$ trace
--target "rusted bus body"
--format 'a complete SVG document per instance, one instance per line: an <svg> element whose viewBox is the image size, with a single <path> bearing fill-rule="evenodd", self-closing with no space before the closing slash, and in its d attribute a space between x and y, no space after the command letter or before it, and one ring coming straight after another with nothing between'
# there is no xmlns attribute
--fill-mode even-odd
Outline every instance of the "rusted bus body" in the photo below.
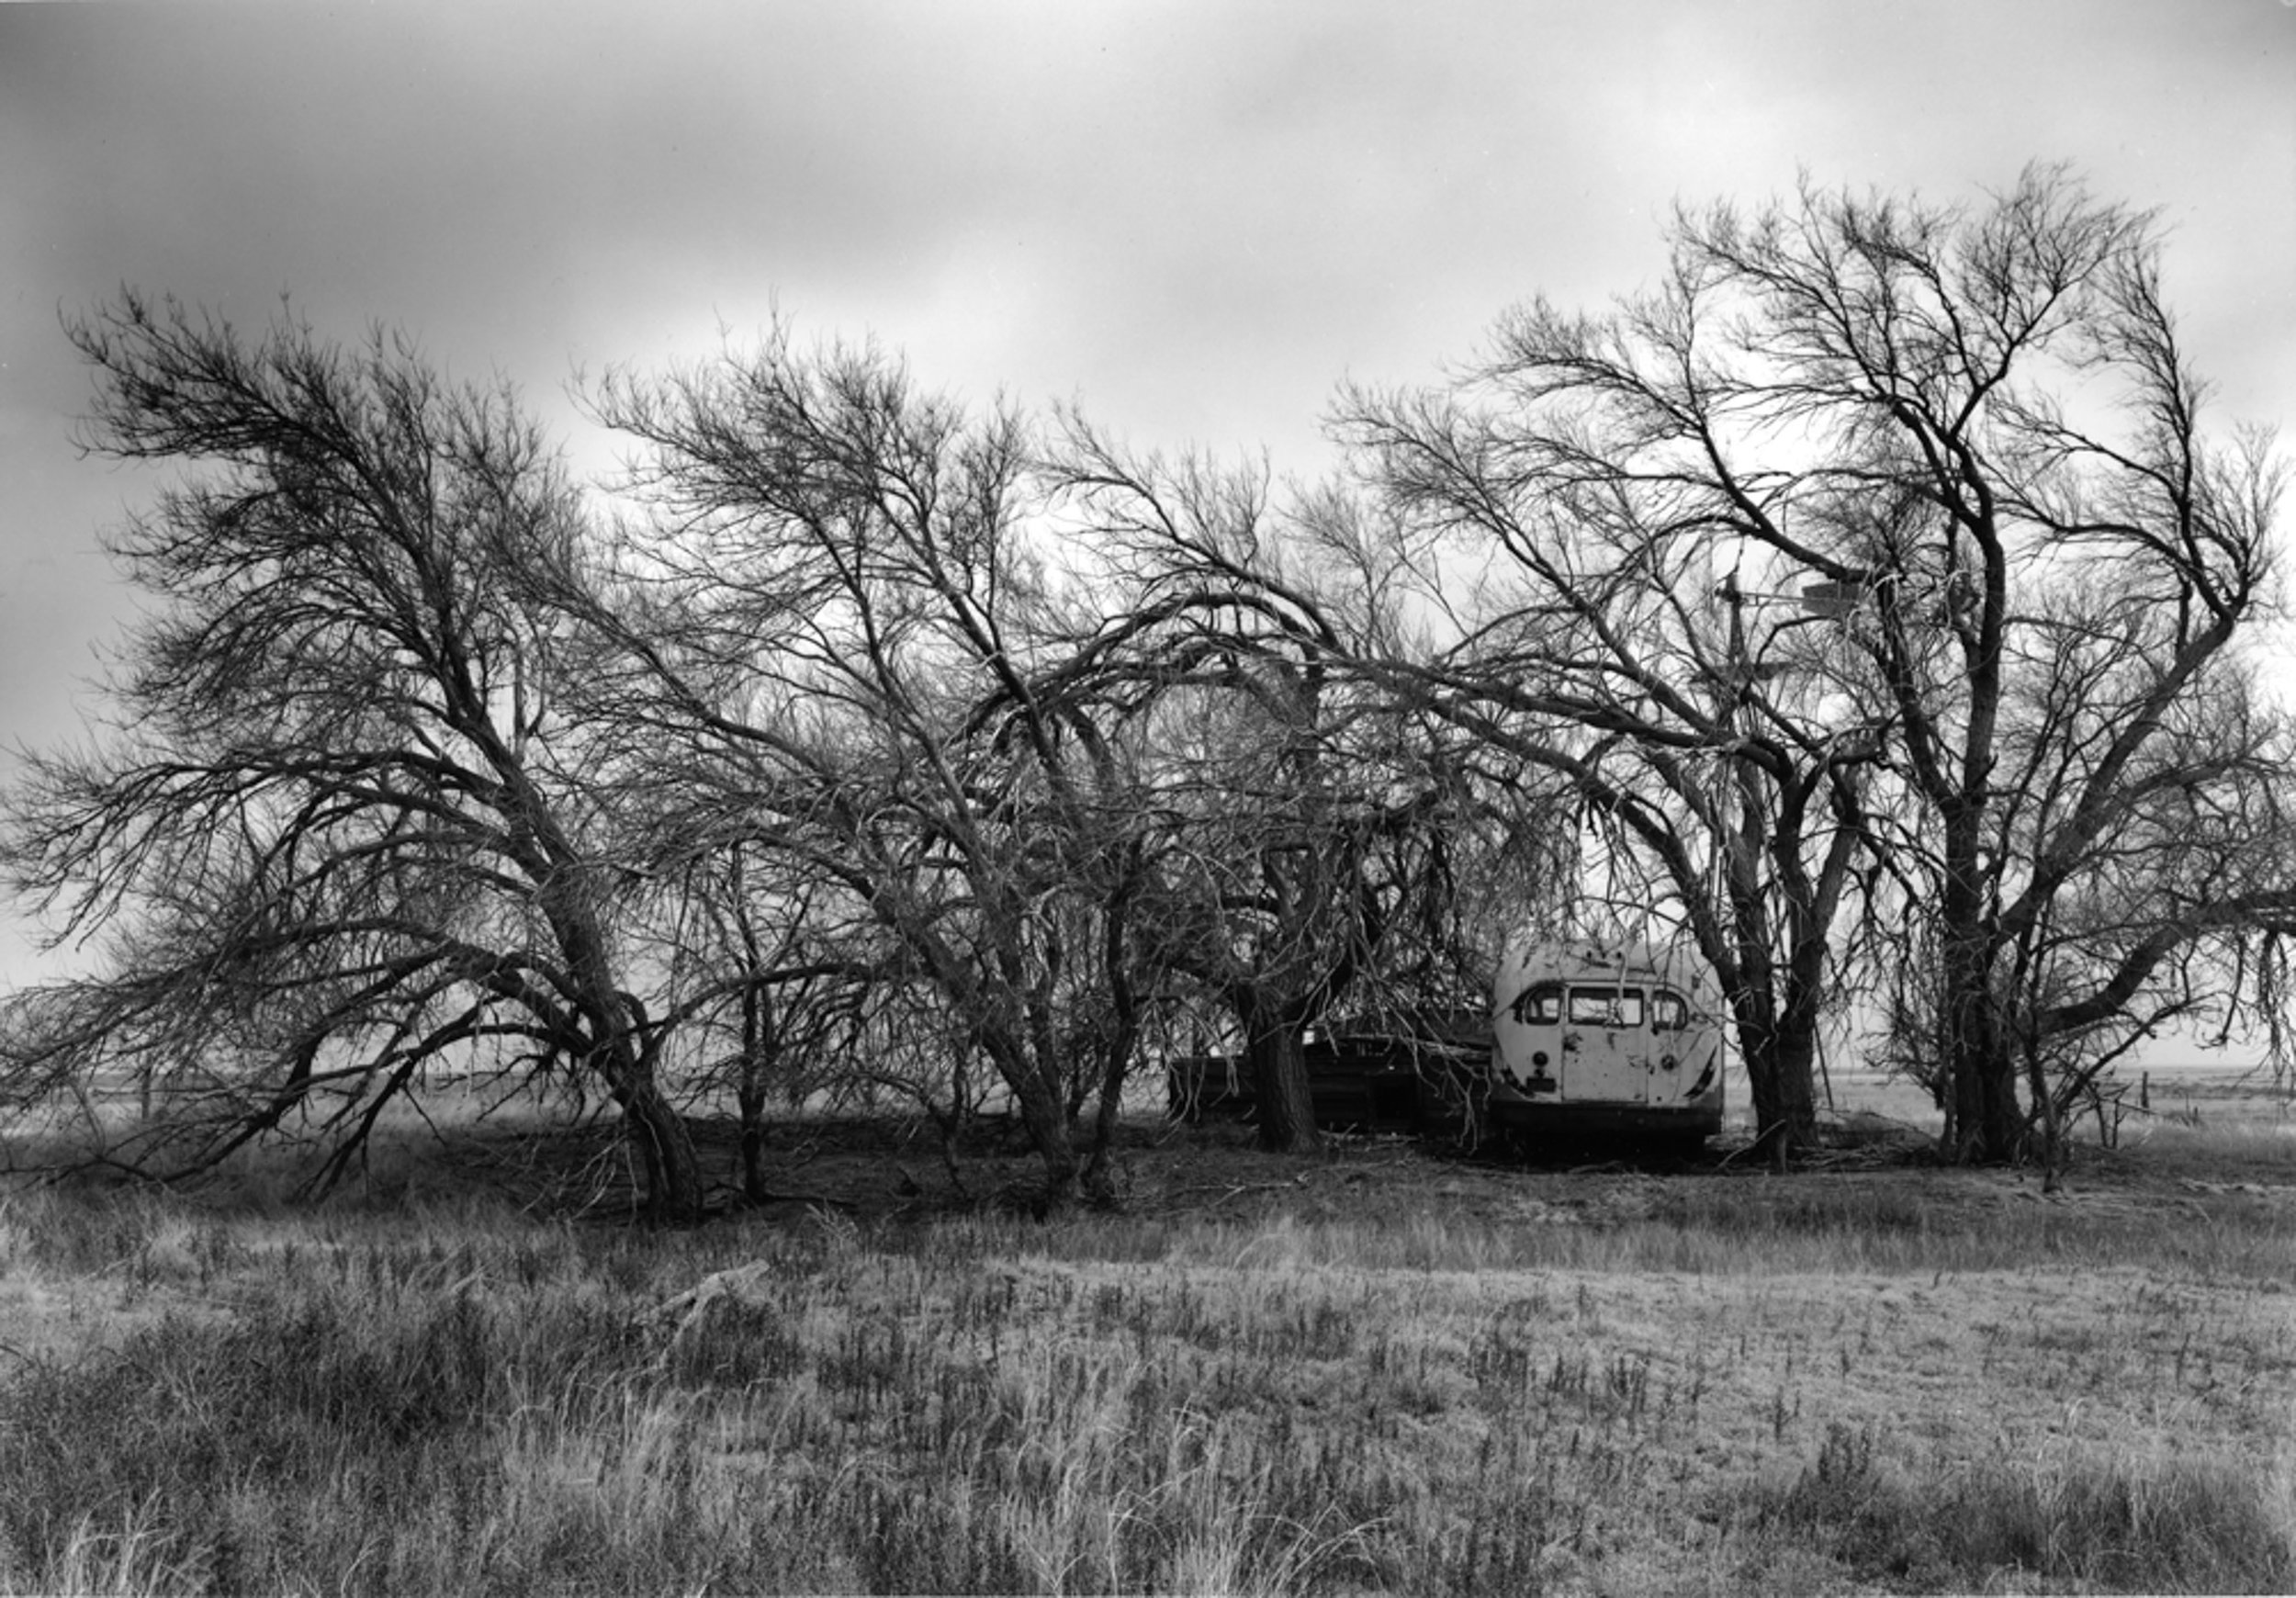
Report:
<svg viewBox="0 0 2296 1598"><path fill-rule="evenodd" d="M1529 1136L1591 1134L1702 1141L1721 1130L1725 1103L1719 1000L1703 966L1684 950L1584 940L1527 941L1503 960L1493 984L1493 1023L1486 1115L1496 1129Z"/></svg>
<svg viewBox="0 0 2296 1598"><path fill-rule="evenodd" d="M1725 1106L1720 1006L1704 967L1685 951L1586 940L1545 940L1519 944L1498 968L1489 1018L1469 1016L1311 1039L1301 1051L1318 1125L1328 1131L1450 1136L1478 1143L1495 1133L1533 1149L1599 1139L1687 1145L1720 1131ZM1240 1054L1207 1053L1175 1058L1168 1066L1169 1109L1176 1118L1250 1118L1256 1107L1251 1066Z"/></svg>

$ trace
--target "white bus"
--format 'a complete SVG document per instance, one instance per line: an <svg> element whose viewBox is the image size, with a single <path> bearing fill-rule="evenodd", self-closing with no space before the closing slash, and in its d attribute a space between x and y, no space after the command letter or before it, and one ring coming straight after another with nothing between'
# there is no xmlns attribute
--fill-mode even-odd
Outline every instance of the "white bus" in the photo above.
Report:
<svg viewBox="0 0 2296 1598"><path fill-rule="evenodd" d="M1718 996L1702 963L1685 949L1580 940L1528 942L1503 961L1494 983L1493 1031L1486 1114L1497 1130L1534 1135L1570 1132L1649 1137L1695 1143L1720 1131L1724 1108L1721 1015Z"/></svg>

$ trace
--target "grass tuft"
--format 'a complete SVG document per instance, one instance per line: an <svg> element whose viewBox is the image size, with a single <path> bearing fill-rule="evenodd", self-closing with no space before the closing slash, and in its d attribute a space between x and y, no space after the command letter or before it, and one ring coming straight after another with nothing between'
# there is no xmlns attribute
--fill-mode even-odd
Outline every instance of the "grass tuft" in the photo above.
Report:
<svg viewBox="0 0 2296 1598"><path fill-rule="evenodd" d="M2296 1542L2282 1486L2245 1460L2217 1454L2137 1457L2085 1449L2050 1459L2017 1463L1997 1458L1953 1469L1885 1459L1872 1429L1834 1423L1810 1462L1787 1486L1763 1485L1748 1490L1726 1511L1759 1548L1818 1554L1854 1579L1928 1591L2061 1590L2116 1592L2282 1592L2296 1589Z"/></svg>

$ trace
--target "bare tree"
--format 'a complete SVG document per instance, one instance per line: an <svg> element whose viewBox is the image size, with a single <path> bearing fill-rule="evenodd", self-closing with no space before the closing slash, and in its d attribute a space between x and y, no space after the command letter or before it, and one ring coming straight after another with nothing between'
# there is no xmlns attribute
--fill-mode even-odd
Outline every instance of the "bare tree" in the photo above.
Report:
<svg viewBox="0 0 2296 1598"><path fill-rule="evenodd" d="M2038 1132L2043 1159L2055 1163L2066 1114L2105 1068L2167 1027L2222 1036L2251 1020L2283 1048L2278 979L2281 935L2290 924L2296 838L2289 811L2292 743L2287 716L2262 696L2247 662L2225 657L2149 712L2162 670L2178 659L2174 618L2154 593L2049 580L2030 583L2009 625L1990 815L1976 861L1987 878L1982 934L1992 950L1984 1016L1946 985L1949 924L1927 926L1916 957L1876 973L1893 1048L1934 1086L1956 1144L1974 1138L1965 1119L2015 1086L1994 1081L1974 1100L1966 1095L1969 1054L1951 1055L1944 1046L1974 1027L1993 1032L2025 1088L2023 1122ZM1893 850L1898 902L1943 903L1949 860L1937 817ZM2123 740L2150 716L2154 724L2131 756ZM2109 793L2110 825L2083 817Z"/></svg>
<svg viewBox="0 0 2296 1598"><path fill-rule="evenodd" d="M653 384L618 377L599 396L600 414L651 449L638 478L661 514L632 541L634 647L645 656L660 727L688 748L696 788L716 808L698 832L779 851L864 906L899 948L906 973L931 985L953 1016L960 1051L986 1057L1042 1158L1047 1201L1064 1201L1081 1178L1069 1101L1079 954L1071 910L1120 914L1128 860L1120 780L1083 722L1037 686L1081 627L1066 614L1075 577L1051 557L1020 419L1006 411L974 420L953 402L920 393L900 364L869 348L799 353L779 332L760 351ZM1119 1027L1100 1075L1119 1089L1130 1033ZM1121 994L1101 993L1101 1007L1120 1014Z"/></svg>
<svg viewBox="0 0 2296 1598"><path fill-rule="evenodd" d="M1836 444L1813 521L1859 598L1853 638L1880 693L1921 848L1894 853L1919 864L1934 892L1936 1052L1952 1083L1950 1145L1970 1158L2010 1158L2023 1146L2016 1033L2043 1041L2131 1016L2160 973L2200 970L2176 956L2281 915L2290 883L2276 775L2286 771L2287 728L2250 691L2238 644L2268 613L2283 467L2260 432L2213 443L2201 427L2206 388L2189 368L2163 296L2160 241L2150 217L2094 199L2061 169L2034 167L2011 190L1971 209L1810 193L1745 225L1722 209L1689 228L1688 242L1768 320L1791 401ZM2019 1024L2011 1012L2038 978L2055 995Z"/></svg>
<svg viewBox="0 0 2296 1598"><path fill-rule="evenodd" d="M377 332L361 351L342 351L285 316L253 342L219 321L131 296L68 329L100 382L86 447L119 459L181 463L186 477L109 540L114 555L148 600L106 685L114 724L92 748L38 756L10 803L0 860L12 884L54 918L58 941L113 936L100 973L21 996L11 1007L6 1078L20 1096L124 1076L156 1089L166 1112L131 1157L208 1163L291 1118L317 1114L334 1142L324 1176L339 1175L390 1101L418 1088L425 1063L445 1056L568 1065L601 1084L627 1119L657 1216L690 1220L703 1206L701 1177L688 1129L662 1091L644 1006L624 986L614 865L594 848L599 828L557 692L582 640L545 596L584 585L583 515L557 465L509 394L448 387L403 340Z"/></svg>
<svg viewBox="0 0 2296 1598"><path fill-rule="evenodd" d="M1691 938L1717 975L1750 1079L1762 1145L1782 1159L1813 1132L1819 1032L1833 996L1838 930L1871 821L1870 772L1881 753L1874 729L1840 714L1834 629L1739 525L1752 495L1774 491L1758 469L1736 464L1733 408L1694 356L1700 322L1681 274L1671 291L1628 306L1607 324L1564 319L1542 307L1504 328L1498 354L1448 393L1345 396L1336 423L1378 499L1375 506L1327 507L1319 532L1390 591L1410 595L1424 639L1364 663L1476 745L1574 793L1575 904L1564 917L1649 936Z"/></svg>
<svg viewBox="0 0 2296 1598"><path fill-rule="evenodd" d="M1540 669L1522 708L1581 728L1581 760L1615 734L1666 786L1665 821L1722 844L1735 816L1757 814L1793 925L1774 964L1820 973L1852 858L1890 918L1868 922L1878 968L1930 985L1897 1012L1932 1029L1923 1046L1950 1086L1949 1147L1962 1158L2012 1158L2024 1145L2019 1044L2164 1013L2156 980L2196 982L2198 954L2271 925L2287 905L2279 870L2286 731L2245 687L2238 643L2265 611L2283 469L2260 433L2212 444L2200 424L2205 388L2189 371L2161 294L2160 245L2148 217L2093 199L2060 168L2032 167L2011 190L1968 208L1810 189L1745 217L1726 205L1677 217L1667 280L1600 319L1535 304L1503 322L1491 357L1450 395L1412 402L1356 399L1347 418L1375 475L1430 534L1467 534L1534 589L1460 609L1462 647L1481 673L1503 643ZM1692 751L1731 771L1744 805L1702 813L1696 782L1662 775ZM1748 1031L1747 981L1716 958L1758 948L1736 893L1737 937L1706 943ZM1819 872L1775 828L1796 805L1829 818ZM1798 600L1811 616L1789 648L1753 595ZM2206 1005L2223 1008L2238 964L2214 961ZM1727 632L1695 614L1724 572ZM1721 875L1735 883L1747 851L1722 846ZM2178 825L2186 798L2222 827ZM1687 899L1698 865L1671 872Z"/></svg>
<svg viewBox="0 0 2296 1598"><path fill-rule="evenodd" d="M1379 621L1378 596L1311 569L1295 517L1271 514L1264 472L1221 469L1200 458L1133 460L1073 414L1053 469L1104 556L1120 567L1131 599L1054 680L1059 692L1109 707L1137 724L1149 747L1139 761L1149 816L1135 923L1150 963L1196 983L1232 1015L1251 1065L1261 1142L1274 1149L1310 1150L1319 1142L1302 1047L1306 1034L1348 1000L1377 985L1390 947L1440 882L1440 839L1458 789L1439 775L1434 749L1354 668Z"/></svg>

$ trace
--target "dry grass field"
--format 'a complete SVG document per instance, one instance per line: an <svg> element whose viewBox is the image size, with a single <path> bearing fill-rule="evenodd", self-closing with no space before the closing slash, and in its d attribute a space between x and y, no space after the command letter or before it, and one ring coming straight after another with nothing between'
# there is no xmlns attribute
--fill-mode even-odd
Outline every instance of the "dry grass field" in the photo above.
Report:
<svg viewBox="0 0 2296 1598"><path fill-rule="evenodd" d="M613 1191L602 1133L385 1148L365 1183L315 1208L287 1204L261 1168L189 1192L25 1185L0 1200L0 1587L10 1591L1623 1592L2268 1591L2296 1590L2296 1139L2274 1109L2194 1078L2180 1109L2131 1122L2117 1151L2084 1150L2055 1192L2027 1174L1935 1169L1877 1120L1819 1168L1780 1178L1722 1158L1691 1166L1502 1165L1393 1142L1346 1142L1312 1162L1259 1155L1238 1130L1132 1128L1122 1210L1030 1221L999 1198L1027 1165L985 1146L951 1168L881 1130L814 1127L782 1140L790 1199L686 1233L646 1232L583 1203Z"/></svg>

